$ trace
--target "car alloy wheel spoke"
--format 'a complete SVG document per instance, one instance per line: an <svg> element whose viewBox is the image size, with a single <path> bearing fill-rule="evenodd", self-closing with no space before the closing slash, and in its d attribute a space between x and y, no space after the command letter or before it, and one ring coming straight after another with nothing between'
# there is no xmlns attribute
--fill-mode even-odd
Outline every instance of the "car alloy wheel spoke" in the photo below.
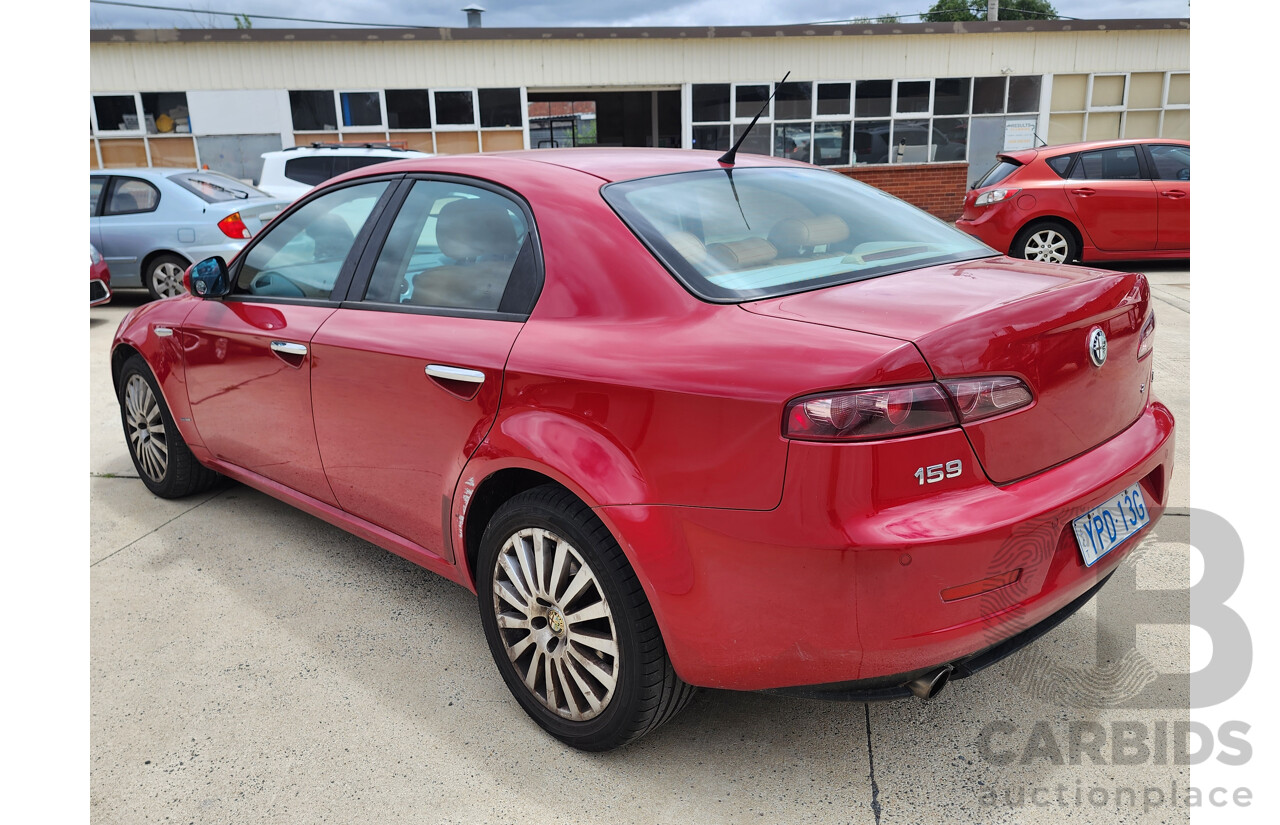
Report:
<svg viewBox="0 0 1280 825"><path fill-rule="evenodd" d="M125 406L126 434L141 471L154 482L162 482L167 471L168 453L167 435L162 418L158 399L142 376L135 374L128 379L124 392Z"/></svg>
<svg viewBox="0 0 1280 825"><path fill-rule="evenodd" d="M539 703L560 717L576 721L589 720L605 709L616 688L620 658L616 627L602 587L589 566L572 545L548 529L531 527L514 532L501 547L495 567L492 599L499 633L517 677Z"/></svg>

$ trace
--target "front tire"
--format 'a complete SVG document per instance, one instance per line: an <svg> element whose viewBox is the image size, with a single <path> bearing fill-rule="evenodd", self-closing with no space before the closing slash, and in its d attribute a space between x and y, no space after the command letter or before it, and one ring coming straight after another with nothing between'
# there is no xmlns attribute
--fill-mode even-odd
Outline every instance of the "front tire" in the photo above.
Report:
<svg viewBox="0 0 1280 825"><path fill-rule="evenodd" d="M518 494L497 510L482 539L477 566L479 602L482 625L494 659L509 689L529 716L552 735L571 746L586 751L605 751L630 743L671 718L688 703L696 689L679 679L669 660L653 612L636 577L613 536L588 507L562 487L547 485Z"/></svg>
<svg viewBox="0 0 1280 825"><path fill-rule="evenodd" d="M144 278L145 285L154 300L185 294L184 275L188 263L180 257L170 254L157 255L150 263Z"/></svg>
<svg viewBox="0 0 1280 825"><path fill-rule="evenodd" d="M136 354L129 357L122 368L118 392L123 427L131 458L140 478L151 492L163 498L179 498L210 488L219 478L218 474L200 464L189 450L178 430L151 371L142 357Z"/></svg>
<svg viewBox="0 0 1280 825"><path fill-rule="evenodd" d="M1079 248L1074 232L1064 224L1056 221L1041 221L1025 227L1016 237L1010 251L1010 256L1030 260L1054 263L1070 263L1079 257Z"/></svg>

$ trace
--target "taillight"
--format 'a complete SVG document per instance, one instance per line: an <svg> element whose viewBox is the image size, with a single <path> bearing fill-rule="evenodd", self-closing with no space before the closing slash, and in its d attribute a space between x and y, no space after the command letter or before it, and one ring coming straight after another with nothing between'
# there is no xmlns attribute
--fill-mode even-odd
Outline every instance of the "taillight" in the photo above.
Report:
<svg viewBox="0 0 1280 825"><path fill-rule="evenodd" d="M974 202L974 206L985 206L1001 202L1010 199L1019 193L1020 189L1007 189L1001 188L988 191L978 196Z"/></svg>
<svg viewBox="0 0 1280 825"><path fill-rule="evenodd" d="M941 382L954 401L962 422L966 423L1017 409L1031 403L1032 395L1029 389L1020 379L1010 376L999 376L988 378L946 380Z"/></svg>
<svg viewBox="0 0 1280 825"><path fill-rule="evenodd" d="M956 425L955 416L941 387L935 384L920 384L879 389L832 392L797 399L788 405L784 420L784 434L790 438L813 440L864 440L903 436Z"/></svg>
<svg viewBox="0 0 1280 825"><path fill-rule="evenodd" d="M1156 322L1154 313L1150 313L1145 320L1141 329L1139 337L1139 343L1137 355L1137 360L1141 360L1152 352L1154 345L1154 334Z"/></svg>
<svg viewBox="0 0 1280 825"><path fill-rule="evenodd" d="M235 212L219 221L217 225L220 230L228 237L236 239L247 239L252 236L250 231L244 222L239 212Z"/></svg>

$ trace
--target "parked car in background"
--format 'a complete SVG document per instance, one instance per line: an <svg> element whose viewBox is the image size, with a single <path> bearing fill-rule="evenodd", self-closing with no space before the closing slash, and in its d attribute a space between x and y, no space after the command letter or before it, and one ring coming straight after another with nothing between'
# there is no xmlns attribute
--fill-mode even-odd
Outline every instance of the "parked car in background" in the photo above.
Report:
<svg viewBox="0 0 1280 825"><path fill-rule="evenodd" d="M258 187L273 196L293 200L317 185L346 172L393 160L432 157L427 153L395 147L388 144L313 143L308 146L290 148L262 154L263 168Z"/></svg>
<svg viewBox="0 0 1280 825"><path fill-rule="evenodd" d="M1134 139L1051 146L999 154L996 165L966 194L963 213L956 226L995 248L1014 257L1053 262L1186 258L1190 256L1190 142L1167 139Z"/></svg>
<svg viewBox="0 0 1280 825"><path fill-rule="evenodd" d="M577 748L600 751L632 741L673 717L699 686L865 701L937 694L951 678L968 677L1039 637L1088 601L1163 515L1172 474L1174 418L1151 392L1155 319L1145 276L1012 260L899 200L845 176L782 158L667 149L551 149L406 161L354 171L307 193L229 263L213 257L190 268L191 295L137 308L121 321L110 358L126 440L143 484L163 498L197 493L223 474L285 501L479 593L479 619L497 669L522 709L549 733Z"/></svg>
<svg viewBox="0 0 1280 825"><path fill-rule="evenodd" d="M110 271L103 257L97 249L91 243L90 290L90 306L108 303L111 297L110 286Z"/></svg>
<svg viewBox="0 0 1280 825"><path fill-rule="evenodd" d="M154 299L183 294L183 272L191 263L213 255L231 259L258 230L281 211L288 201L270 196L245 183L220 173L197 169L136 168L90 171L90 243L100 251L111 270L114 287L146 287Z"/></svg>

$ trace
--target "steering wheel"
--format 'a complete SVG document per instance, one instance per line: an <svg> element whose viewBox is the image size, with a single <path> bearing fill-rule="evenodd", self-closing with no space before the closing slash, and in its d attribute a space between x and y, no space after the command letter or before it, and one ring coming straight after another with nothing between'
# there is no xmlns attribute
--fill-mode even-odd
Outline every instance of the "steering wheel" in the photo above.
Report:
<svg viewBox="0 0 1280 825"><path fill-rule="evenodd" d="M262 295L278 297L306 297L304 290L297 284L286 277L275 271L268 270L260 272L254 276L249 285L250 292L256 295Z"/></svg>

